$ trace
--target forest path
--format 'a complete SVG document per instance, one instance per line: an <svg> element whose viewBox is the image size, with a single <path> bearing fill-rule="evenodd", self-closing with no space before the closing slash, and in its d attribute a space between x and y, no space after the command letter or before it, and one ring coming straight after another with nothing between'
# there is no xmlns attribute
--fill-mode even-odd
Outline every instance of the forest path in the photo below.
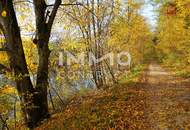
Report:
<svg viewBox="0 0 190 130"><path fill-rule="evenodd" d="M145 83L146 105L146 112L148 120L150 124L150 129L153 130L189 130L190 128L190 84L189 80L178 78L166 71L161 67L157 64L150 64L148 69L145 73L144 80L145 78Z"/></svg>
<svg viewBox="0 0 190 130"><path fill-rule="evenodd" d="M74 96L68 103L65 107L62 112L55 114L45 123L36 130L82 130L86 129L93 130L157 130L190 130L190 81L180 78L176 77L163 69L163 68L156 64L150 64L147 70L143 71L139 81L137 75L136 79L126 83L120 84L104 89L97 90L82 94Z"/></svg>

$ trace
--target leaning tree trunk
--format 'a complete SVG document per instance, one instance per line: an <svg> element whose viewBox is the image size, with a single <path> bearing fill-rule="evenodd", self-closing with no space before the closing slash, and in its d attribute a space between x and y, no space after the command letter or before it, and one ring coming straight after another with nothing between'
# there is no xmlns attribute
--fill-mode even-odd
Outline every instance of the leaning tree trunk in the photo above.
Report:
<svg viewBox="0 0 190 130"><path fill-rule="evenodd" d="M47 6L44 0L34 0L34 3L36 18L37 41L36 42L38 50L39 58L39 63L37 75L37 80L36 87L33 86L30 77L24 53L20 32L15 13L12 0L0 0L0 10L1 14L0 19L0 26L5 36L7 44L8 53L10 60L10 65L14 73L17 89L21 100L22 108L27 125L31 128L35 127L38 123L49 115L48 110L47 92L48 80L48 63L50 52L48 48L48 44L52 26L53 22L59 6L61 4L61 0L56 0L54 7L47 23L46 22L45 13Z"/></svg>
<svg viewBox="0 0 190 130"><path fill-rule="evenodd" d="M35 126L41 118L39 114L39 106L36 101L36 97L35 93L36 93L31 81L28 69L27 70L27 65L25 57L21 38L20 31L17 21L15 13L13 6L12 0L3 0L5 1L0 1L0 11L4 13L5 14L0 16L0 26L4 34L7 43L6 47L7 47L10 63L11 69L13 70L14 76L15 81L19 96L20 97L22 110L24 114L25 120L28 126L31 127ZM42 99L38 97L41 100L43 100Z"/></svg>

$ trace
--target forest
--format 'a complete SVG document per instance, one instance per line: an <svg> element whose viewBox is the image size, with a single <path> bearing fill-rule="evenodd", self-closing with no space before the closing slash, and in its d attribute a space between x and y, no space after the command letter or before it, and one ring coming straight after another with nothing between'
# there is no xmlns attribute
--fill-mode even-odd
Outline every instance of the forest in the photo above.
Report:
<svg viewBox="0 0 190 130"><path fill-rule="evenodd" d="M0 130L190 130L190 0L0 0Z"/></svg>

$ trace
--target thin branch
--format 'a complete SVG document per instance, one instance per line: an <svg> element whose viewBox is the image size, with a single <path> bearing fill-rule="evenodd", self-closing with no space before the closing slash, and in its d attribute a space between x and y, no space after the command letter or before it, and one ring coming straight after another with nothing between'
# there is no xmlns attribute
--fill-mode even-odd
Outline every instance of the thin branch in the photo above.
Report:
<svg viewBox="0 0 190 130"><path fill-rule="evenodd" d="M47 24L48 26L49 31L51 29L56 15L59 7L60 6L62 1L60 0L56 0L54 5L53 8L53 9L49 18L49 20Z"/></svg>
<svg viewBox="0 0 190 130"><path fill-rule="evenodd" d="M83 4L79 2L75 2L77 3L72 3L64 4L60 4L60 6L72 6L76 5L77 6L81 6L87 10L92 14L97 17L95 13ZM55 4L50 4L52 5L47 5L47 7L55 6Z"/></svg>
<svg viewBox="0 0 190 130"><path fill-rule="evenodd" d="M80 5L82 6L84 4L80 3L70 3L66 4L60 4L60 6L67 6ZM52 5L46 5L49 7L54 6L54 4L50 4Z"/></svg>

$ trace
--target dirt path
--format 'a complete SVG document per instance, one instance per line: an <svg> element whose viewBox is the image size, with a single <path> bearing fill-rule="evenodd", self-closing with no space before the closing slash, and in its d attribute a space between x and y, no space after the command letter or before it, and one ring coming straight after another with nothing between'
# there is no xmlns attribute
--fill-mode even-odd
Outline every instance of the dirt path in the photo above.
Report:
<svg viewBox="0 0 190 130"><path fill-rule="evenodd" d="M145 77L146 79L146 83L145 87L147 100L146 103L147 104L146 111L147 116L149 121L151 125L151 130L190 130L190 81L178 78L167 72L157 64L150 64L147 72Z"/></svg>

